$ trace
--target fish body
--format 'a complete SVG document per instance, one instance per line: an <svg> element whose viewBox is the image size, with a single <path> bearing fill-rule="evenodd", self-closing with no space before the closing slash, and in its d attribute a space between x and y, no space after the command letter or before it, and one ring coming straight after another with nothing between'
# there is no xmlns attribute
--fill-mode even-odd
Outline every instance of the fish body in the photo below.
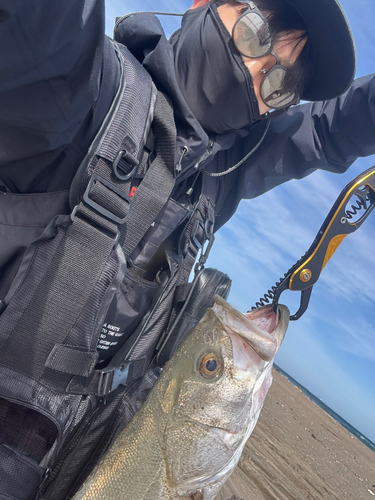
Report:
<svg viewBox="0 0 375 500"><path fill-rule="evenodd" d="M118 436L110 449L72 500L213 500L236 466L246 442L255 426L262 406L272 380L272 366L274 357L284 337L289 322L289 310L284 306L280 306L276 315L269 306L261 308L247 315L241 314L221 298L216 296L214 308L208 310L166 365L145 403L129 424Z"/></svg>

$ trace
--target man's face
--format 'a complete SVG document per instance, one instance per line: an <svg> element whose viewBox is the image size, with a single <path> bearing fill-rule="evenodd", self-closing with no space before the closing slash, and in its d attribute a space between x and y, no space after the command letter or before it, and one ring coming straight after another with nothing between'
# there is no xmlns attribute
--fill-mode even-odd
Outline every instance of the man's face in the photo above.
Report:
<svg viewBox="0 0 375 500"><path fill-rule="evenodd" d="M277 55L281 65L287 68L292 67L300 54L306 42L306 38L301 41L298 39L304 32L296 30L283 34L280 38L274 45L273 50ZM255 91L259 107L259 111L262 116L271 109L263 102L260 96L260 86L265 75L277 62L274 55L270 54L266 56L258 58L253 58L242 56L245 63L252 77ZM221 19L228 31L231 36L232 34L233 26L241 14L236 6L229 4L225 4L217 8Z"/></svg>

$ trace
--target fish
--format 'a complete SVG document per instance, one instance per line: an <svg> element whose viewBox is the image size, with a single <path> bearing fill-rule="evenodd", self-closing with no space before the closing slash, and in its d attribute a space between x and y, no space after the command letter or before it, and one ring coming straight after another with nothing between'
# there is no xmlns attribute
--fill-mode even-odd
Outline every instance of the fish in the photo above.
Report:
<svg viewBox="0 0 375 500"><path fill-rule="evenodd" d="M116 438L110 448L72 500L213 500L233 471L240 458L244 447L257 422L264 400L271 385L273 360L288 327L289 311L286 306L279 305L275 313L270 306L265 306L245 314L241 313L219 296L215 296L215 303L189 333L183 342L167 363L146 401L127 426Z"/></svg>

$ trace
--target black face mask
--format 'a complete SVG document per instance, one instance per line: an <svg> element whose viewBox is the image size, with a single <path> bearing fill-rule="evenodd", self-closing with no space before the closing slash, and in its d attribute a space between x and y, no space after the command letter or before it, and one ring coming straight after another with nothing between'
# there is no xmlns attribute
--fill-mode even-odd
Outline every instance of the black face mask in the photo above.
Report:
<svg viewBox="0 0 375 500"><path fill-rule="evenodd" d="M171 42L174 49L176 74L179 86L190 108L206 132L224 133L233 130L238 130L255 122L261 118L251 76L241 56L236 49L232 39L222 22L217 11L217 5L212 1L200 8L191 10L184 15L181 28Z"/></svg>

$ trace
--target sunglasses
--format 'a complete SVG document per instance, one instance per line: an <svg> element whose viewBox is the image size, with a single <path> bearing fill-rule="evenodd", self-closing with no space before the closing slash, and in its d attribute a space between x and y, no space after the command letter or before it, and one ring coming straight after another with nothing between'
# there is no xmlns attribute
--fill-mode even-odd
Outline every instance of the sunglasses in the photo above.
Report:
<svg viewBox="0 0 375 500"><path fill-rule="evenodd" d="M281 109L299 101L297 94L292 91L283 89L283 82L288 71L288 69L281 65L278 57L273 48L273 43L269 31L268 23L260 11L252 1L248 2L243 2L248 4L248 8L240 17L233 26L232 37L237 50L244 56L251 58L260 58L272 54L276 60L276 65L266 72L260 87L260 95L263 101L269 108L276 109Z"/></svg>

